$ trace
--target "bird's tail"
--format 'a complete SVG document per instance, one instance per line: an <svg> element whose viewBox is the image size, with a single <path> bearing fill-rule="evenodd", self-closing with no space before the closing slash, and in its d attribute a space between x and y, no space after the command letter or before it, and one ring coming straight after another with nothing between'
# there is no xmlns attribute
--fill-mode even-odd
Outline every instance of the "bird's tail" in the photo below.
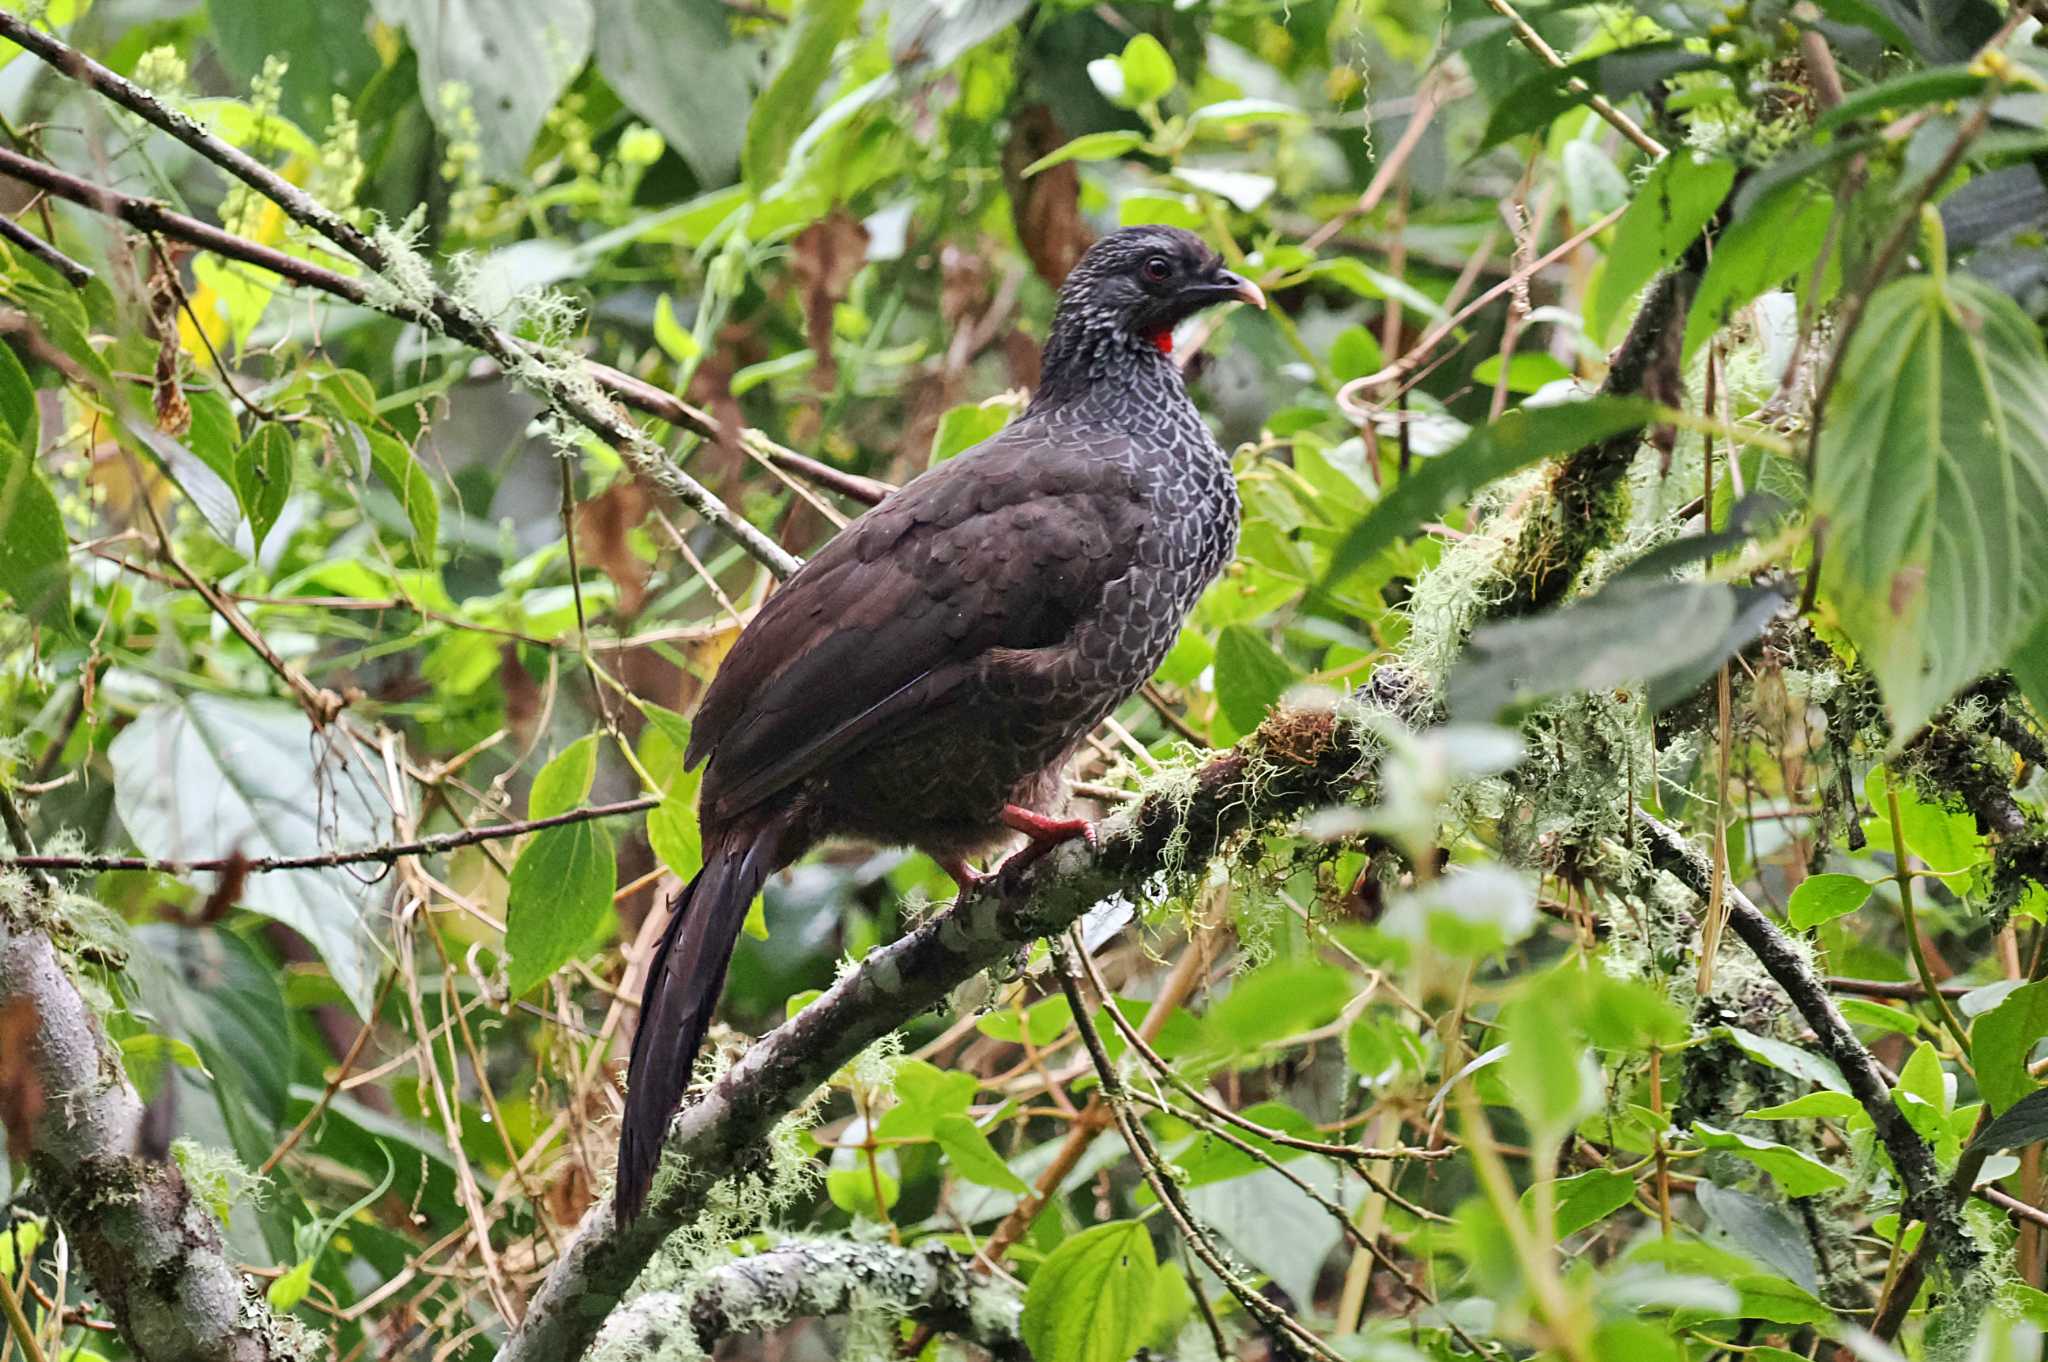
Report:
<svg viewBox="0 0 2048 1362"><path fill-rule="evenodd" d="M774 819L746 821L723 830L705 850L704 866L677 898L645 979L640 1020L632 1048L620 1140L614 1207L617 1222L622 1229L639 1214L656 1169L669 1122L684 1092L722 990L730 957L752 900L767 878L782 864L783 824Z"/></svg>

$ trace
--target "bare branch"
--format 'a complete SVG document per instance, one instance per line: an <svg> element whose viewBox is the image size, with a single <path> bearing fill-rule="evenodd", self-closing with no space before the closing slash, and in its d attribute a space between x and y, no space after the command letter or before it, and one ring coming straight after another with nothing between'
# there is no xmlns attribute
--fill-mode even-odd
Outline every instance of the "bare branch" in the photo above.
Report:
<svg viewBox="0 0 2048 1362"><path fill-rule="evenodd" d="M563 825L642 812L657 807L662 801L651 796L602 805L589 806L548 817L465 829L407 842L300 856L249 858L226 857L186 861L133 857L86 855L36 855L0 856L0 867L96 873L107 871L155 871L174 875L235 870L244 873L327 868L373 862L388 864L406 856L429 855Z"/></svg>

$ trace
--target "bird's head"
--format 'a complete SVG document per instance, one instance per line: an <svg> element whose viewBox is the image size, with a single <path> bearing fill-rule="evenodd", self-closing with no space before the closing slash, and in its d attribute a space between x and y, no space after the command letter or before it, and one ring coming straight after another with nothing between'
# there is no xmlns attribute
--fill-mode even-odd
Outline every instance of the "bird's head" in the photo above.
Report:
<svg viewBox="0 0 2048 1362"><path fill-rule="evenodd" d="M1053 333L1069 330L1100 334L1110 330L1122 338L1170 352L1174 327L1199 311L1226 301L1241 301L1263 309L1266 299L1257 285L1225 268L1221 258L1193 233L1178 228L1147 226L1115 230L1096 241L1075 266L1061 288Z"/></svg>

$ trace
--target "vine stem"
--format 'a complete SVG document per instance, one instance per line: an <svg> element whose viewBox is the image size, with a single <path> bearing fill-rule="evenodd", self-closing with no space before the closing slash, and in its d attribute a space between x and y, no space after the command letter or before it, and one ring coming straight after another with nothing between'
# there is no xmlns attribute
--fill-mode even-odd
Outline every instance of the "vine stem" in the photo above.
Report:
<svg viewBox="0 0 2048 1362"><path fill-rule="evenodd" d="M1922 943L1917 917L1912 883L1914 876L1910 868L1901 821L1901 812L1895 776L1886 769L1886 793L1895 861L1895 880L1899 889L1903 923L1910 955L1925 994L1933 1005L1944 1027L1956 1041L1963 1055L1970 1054L1969 1038L1934 977Z"/></svg>

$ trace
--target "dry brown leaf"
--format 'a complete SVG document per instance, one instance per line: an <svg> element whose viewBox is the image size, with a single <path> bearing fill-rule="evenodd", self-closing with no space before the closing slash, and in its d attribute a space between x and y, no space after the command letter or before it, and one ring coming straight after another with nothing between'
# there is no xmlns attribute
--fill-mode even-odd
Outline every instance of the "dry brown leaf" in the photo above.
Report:
<svg viewBox="0 0 2048 1362"><path fill-rule="evenodd" d="M1019 238L1040 278L1057 289L1093 240L1079 209L1079 170L1072 161L1057 165L1026 179L1022 170L1068 141L1048 107L1037 103L1024 109L1013 121L1011 136L1003 155L1004 178L1010 194L1013 221Z"/></svg>
<svg viewBox="0 0 2048 1362"><path fill-rule="evenodd" d="M837 366L832 350L834 309L846 296L853 279L865 262L869 236L863 224L842 207L798 234L793 243L792 272L798 286L805 317L808 342L817 359L813 372L814 386L825 392L837 385Z"/></svg>

